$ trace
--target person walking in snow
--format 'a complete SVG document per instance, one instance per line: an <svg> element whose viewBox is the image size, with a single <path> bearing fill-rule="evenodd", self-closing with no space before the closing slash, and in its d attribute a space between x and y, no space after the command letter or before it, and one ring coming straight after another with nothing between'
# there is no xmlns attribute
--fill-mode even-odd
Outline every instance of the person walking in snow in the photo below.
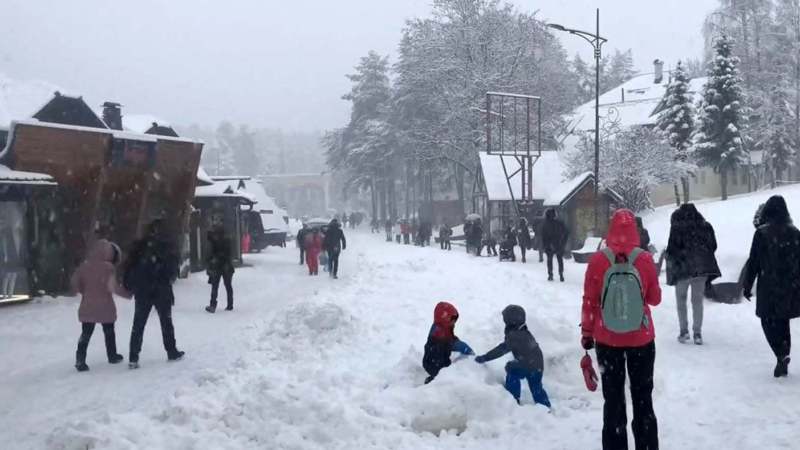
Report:
<svg viewBox="0 0 800 450"><path fill-rule="evenodd" d="M315 227L306 233L304 239L304 245L306 252L306 261L310 277L318 275L320 255L323 244L323 238L319 228Z"/></svg>
<svg viewBox="0 0 800 450"><path fill-rule="evenodd" d="M439 230L439 234L440 248L443 250L452 250L451 242L450 238L451 238L453 231L446 222L440 226Z"/></svg>
<svg viewBox="0 0 800 450"><path fill-rule="evenodd" d="M794 226L783 196L775 195L768 200L760 214L760 225L754 234L748 261L746 265L743 288L745 297L751 299L754 282L758 279L756 302L756 314L760 319L764 334L777 360L773 375L777 378L787 376L790 359L791 343L790 320L800 316L800 231Z"/></svg>
<svg viewBox="0 0 800 450"><path fill-rule="evenodd" d="M685 343L690 340L688 324L687 298L690 287L693 317L693 339L695 344L703 345L702 332L704 295L706 284L721 275L715 255L717 244L714 229L703 217L693 204L687 203L678 208L671 216L671 228L667 247L665 251L667 266L667 284L675 287L680 333L678 337L679 342Z"/></svg>
<svg viewBox="0 0 800 450"><path fill-rule="evenodd" d="M172 318L172 307L174 303L174 296L172 285L177 278L179 271L178 255L172 242L167 236L163 224L159 219L150 224L146 237L133 244L123 279L124 288L135 296L135 310L130 342L129 368L137 370L145 325L152 309L155 308L159 317L164 347L167 353L168 361L174 361L182 359L185 353L177 349Z"/></svg>
<svg viewBox="0 0 800 450"><path fill-rule="evenodd" d="M216 312L218 294L220 281L223 281L226 292L227 305L225 309L229 311L233 310L233 292L232 281L235 270L234 266L230 239L225 236L225 232L222 226L218 226L208 232L209 252L207 260L207 268L208 282L211 286L211 293L210 304L206 309L207 312L212 313Z"/></svg>
<svg viewBox="0 0 800 450"><path fill-rule="evenodd" d="M323 242L323 246L328 256L329 274L332 278L336 279L338 278L339 256L342 251L346 249L346 239L337 219L333 219L330 224L325 234Z"/></svg>
<svg viewBox="0 0 800 450"><path fill-rule="evenodd" d="M608 247L592 256L586 272L582 308L582 347L588 351L596 347L596 354L601 373L602 390L604 399L602 445L604 450L627 449L627 423L625 394L626 370L629 377L633 412L632 428L636 449L658 450L657 420L653 407L652 397L655 355L655 331L650 308L661 303L661 294L656 267L651 254L638 248L640 244L635 218L631 211L622 208L613 215L606 240ZM637 310L641 315L628 313Z"/></svg>
<svg viewBox="0 0 800 450"><path fill-rule="evenodd" d="M521 259L522 263L526 263L526 253L531 247L532 241L530 232L527 221L523 216L519 221L516 228L517 240L520 248L521 254Z"/></svg>
<svg viewBox="0 0 800 450"><path fill-rule="evenodd" d="M544 361L541 349L534 337L526 325L526 314L523 307L516 305L509 305L501 312L505 326L505 337L503 342L485 354L475 358L475 362L482 364L499 358L511 351L513 359L506 364L505 369L506 373L505 388L515 399L519 405L521 394L521 380L526 380L531 391L534 402L550 408L551 404L547 394L542 384Z"/></svg>
<svg viewBox="0 0 800 450"><path fill-rule="evenodd" d="M386 236L386 242L392 242L393 240L393 224L391 220L390 219L386 219L384 226L384 228Z"/></svg>
<svg viewBox="0 0 800 450"><path fill-rule="evenodd" d="M296 242L297 248L299 249L300 255L300 260L299 264L302 265L305 263L305 236L311 231L306 223L303 223L301 229L297 231Z"/></svg>
<svg viewBox="0 0 800 450"><path fill-rule="evenodd" d="M439 373L442 369L451 365L451 352L458 352L464 355L475 355L469 345L459 339L454 332L454 328L459 316L457 309L451 304L447 302L440 302L435 306L433 323L429 331L427 341L424 347L424 352L422 364L429 376L425 379L425 384L430 383Z"/></svg>
<svg viewBox="0 0 800 450"><path fill-rule="evenodd" d="M640 239L640 248L646 251L650 251L651 239L648 230L644 227L642 218L637 216L636 218L637 228Z"/></svg>
<svg viewBox="0 0 800 450"><path fill-rule="evenodd" d="M567 227L562 221L558 219L554 209L547 209L545 216L545 220L541 227L542 241L542 245L547 256L548 281L553 281L553 256L557 258L560 281L564 283L564 268L563 255L569 234Z"/></svg>
<svg viewBox="0 0 800 450"><path fill-rule="evenodd" d="M125 359L117 351L114 325L117 318L117 313L113 296L116 294L130 299L130 294L123 289L117 282L115 264L120 258L114 244L104 239L98 239L92 244L86 259L78 268L71 277L71 287L73 292L82 295L78 313L78 318L82 325L82 331L77 346L75 367L79 372L88 371L89 367L86 363L87 349L96 325L101 323L104 335L107 359L110 364L116 364Z"/></svg>

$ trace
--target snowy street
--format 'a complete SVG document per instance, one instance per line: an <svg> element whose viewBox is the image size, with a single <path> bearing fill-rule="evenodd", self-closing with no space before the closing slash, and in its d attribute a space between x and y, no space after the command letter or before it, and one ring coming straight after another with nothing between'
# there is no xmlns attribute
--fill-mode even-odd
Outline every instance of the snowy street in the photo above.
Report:
<svg viewBox="0 0 800 450"><path fill-rule="evenodd" d="M0 436L5 448L125 449L260 448L301 449L391 448L396 449L486 448L599 449L602 423L602 395L586 391L580 371L579 325L583 266L567 261L566 283L548 283L544 266L533 256L526 265L468 256L460 246L449 252L384 243L380 234L350 233L338 282L323 276L311 279L298 263L294 246L246 257L251 267L240 269L235 277L236 311L204 312L209 287L200 273L176 285L175 329L179 348L188 352L185 361L166 363L156 317L150 316L139 371L106 364L100 331L96 331L89 349L89 373L76 373L72 366L79 327L76 316L78 299L47 300L3 309L0 315L4 381L0 387L3 426ZM663 448L792 448L798 434L793 408L800 399L800 380L796 375L776 382L771 373L774 362L750 303L730 306L706 302L705 346L679 345L673 289L664 286L664 302L654 310L658 350L654 398ZM532 404L527 388L523 390L523 405L518 407L503 388L503 359L481 366L468 359L458 360L429 385L423 385L422 351L435 303L450 300L461 312L455 333L481 354L503 340L502 307L515 302L528 311L528 325L545 352L544 384L554 405L553 413ZM118 299L117 341L126 358L133 307ZM748 246L722 236L720 263L725 265L729 248L744 249ZM656 242L666 240L656 222L650 224Z"/></svg>

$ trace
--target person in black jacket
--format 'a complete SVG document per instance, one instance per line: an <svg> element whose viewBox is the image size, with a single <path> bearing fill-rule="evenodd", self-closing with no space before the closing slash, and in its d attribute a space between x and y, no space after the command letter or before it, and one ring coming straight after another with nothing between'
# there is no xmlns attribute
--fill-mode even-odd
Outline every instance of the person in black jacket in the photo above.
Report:
<svg viewBox="0 0 800 450"><path fill-rule="evenodd" d="M177 350L171 313L174 300L172 285L177 278L179 271L179 258L171 239L167 238L162 221L158 220L150 224L147 235L142 239L134 243L130 252L123 278L124 287L135 296L135 310L130 341L129 368L137 370L144 329L150 313L154 306L159 317L164 345L169 361L181 360L185 352Z"/></svg>
<svg viewBox="0 0 800 450"><path fill-rule="evenodd" d="M531 248L532 241L528 224L527 220L523 217L518 221L516 232L517 236L517 240L521 251L521 259L522 263L526 263L526 251Z"/></svg>
<svg viewBox="0 0 800 450"><path fill-rule="evenodd" d="M305 237L308 233L310 231L307 224L303 223L301 229L297 233L296 240L296 244L300 252L300 260L299 264L301 265L305 264Z"/></svg>
<svg viewBox="0 0 800 450"><path fill-rule="evenodd" d="M667 285L675 286L680 332L678 339L682 344L689 341L687 301L689 287L691 291L693 318L693 340L696 345L702 345L703 302L706 284L721 275L715 255L717 244L713 227L706 221L693 204L687 202L671 215L671 226L667 249L665 253L667 261Z"/></svg>
<svg viewBox="0 0 800 450"><path fill-rule="evenodd" d="M485 354L475 358L475 362L482 364L497 359L511 351L514 359L506 364L506 378L505 387L519 403L521 394L521 380L526 379L533 396L534 402L551 408L548 396L542 385L544 362L542 351L534 337L527 328L525 310L519 305L509 305L501 312L505 325L505 337L503 342Z"/></svg>
<svg viewBox="0 0 800 450"><path fill-rule="evenodd" d="M777 363L773 373L775 378L787 376L791 346L790 320L800 316L800 232L793 224L784 198L776 195L768 200L761 213L761 223L754 235L747 264L743 287L745 297L751 299L754 281L758 278L756 314L760 319L765 336L777 359Z"/></svg>
<svg viewBox="0 0 800 450"><path fill-rule="evenodd" d="M323 247L327 254L328 258L329 275L334 279L338 279L339 257L342 250L346 249L346 240L338 220L334 218L330 223L324 234Z"/></svg>
<svg viewBox="0 0 800 450"><path fill-rule="evenodd" d="M648 230L643 226L643 222L642 218L637 216L636 221L637 228L640 240L639 248L646 251L650 252L649 246L650 248L651 239Z"/></svg>
<svg viewBox="0 0 800 450"><path fill-rule="evenodd" d="M207 260L207 268L208 282L211 286L211 294L210 305L206 308L206 312L213 313L216 311L219 286L221 280L223 281L226 290L227 302L226 310L229 311L233 310L233 294L232 279L235 271L233 261L231 241L225 234L224 228L220 226L210 230L208 234L209 248L209 254Z"/></svg>
<svg viewBox="0 0 800 450"><path fill-rule="evenodd" d="M556 212L554 209L547 209L545 216L545 220L541 227L542 241L542 245L547 256L548 281L553 281L553 256L557 258L560 280L564 283L564 270L563 255L569 234L566 226L561 220L557 219Z"/></svg>

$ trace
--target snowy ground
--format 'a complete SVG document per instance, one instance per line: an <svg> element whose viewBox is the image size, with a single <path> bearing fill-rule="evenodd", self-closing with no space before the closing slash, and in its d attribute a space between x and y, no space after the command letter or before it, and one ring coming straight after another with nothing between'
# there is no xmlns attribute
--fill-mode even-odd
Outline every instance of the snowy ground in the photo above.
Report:
<svg viewBox="0 0 800 450"><path fill-rule="evenodd" d="M547 283L543 264L498 263L494 258L470 258L461 249L446 253L433 248L420 249L382 242L381 235L349 235L350 246L343 255L341 279L309 278L296 263L296 249L276 249L247 259L254 266L237 272L237 311L212 315L203 312L208 288L201 276L178 284L175 316L178 345L188 353L185 361L166 363L155 316L148 325L139 371L105 364L101 330L97 330L89 350L90 373L78 374L72 366L79 329L76 318L77 299L60 299L0 309L0 366L4 369L0 391L0 440L3 448L235 449L242 448L312 449L388 448L393 449L495 448L512 449L600 449L602 395L586 391L580 372L579 323L583 266L567 263L567 284ZM774 360L763 338L752 304L726 305L706 303L705 347L678 345L673 291L665 287L664 302L655 311L658 351L654 397L663 448L794 449L800 435L796 417L800 400L800 376L777 381L771 377ZM456 334L482 353L502 340L501 308L512 302L526 307L531 327L547 357L544 383L555 406L553 415L527 401L519 408L502 388L503 361L480 366L468 359L458 361L429 385L420 385L425 375L419 363L434 304L442 299L452 301L461 312ZM726 231L740 221L749 222L757 197L723 207L703 206L731 217L709 217L726 241L719 244L723 268L736 265L748 246L753 229ZM129 336L133 305L119 302L118 343L124 350ZM656 211L648 220L656 244L666 240L663 223L669 211ZM800 205L789 206L800 216Z"/></svg>

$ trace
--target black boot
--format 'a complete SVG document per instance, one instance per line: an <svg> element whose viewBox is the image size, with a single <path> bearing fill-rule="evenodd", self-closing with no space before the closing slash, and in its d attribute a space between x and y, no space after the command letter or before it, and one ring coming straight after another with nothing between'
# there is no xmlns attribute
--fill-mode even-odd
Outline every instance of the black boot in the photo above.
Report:
<svg viewBox="0 0 800 450"><path fill-rule="evenodd" d="M185 353L186 352L182 351L175 350L175 351L169 354L168 355L168 361L176 361L180 360L184 357Z"/></svg>
<svg viewBox="0 0 800 450"><path fill-rule="evenodd" d="M215 313L216 308L216 304L211 304L205 308L205 311L209 313Z"/></svg>
<svg viewBox="0 0 800 450"><path fill-rule="evenodd" d="M76 359L75 368L80 372L88 371L90 369L86 363L86 358L88 346L89 341L82 335L78 343L76 354Z"/></svg>
<svg viewBox="0 0 800 450"><path fill-rule="evenodd" d="M786 377L788 374L788 366L790 362L790 357L787 356L781 360L778 360L777 364L774 370L774 378Z"/></svg>
<svg viewBox="0 0 800 450"><path fill-rule="evenodd" d="M117 364L123 361L124 357L117 353L116 341L115 336L115 332L112 324L104 324L103 327L106 348L108 361L111 364Z"/></svg>

